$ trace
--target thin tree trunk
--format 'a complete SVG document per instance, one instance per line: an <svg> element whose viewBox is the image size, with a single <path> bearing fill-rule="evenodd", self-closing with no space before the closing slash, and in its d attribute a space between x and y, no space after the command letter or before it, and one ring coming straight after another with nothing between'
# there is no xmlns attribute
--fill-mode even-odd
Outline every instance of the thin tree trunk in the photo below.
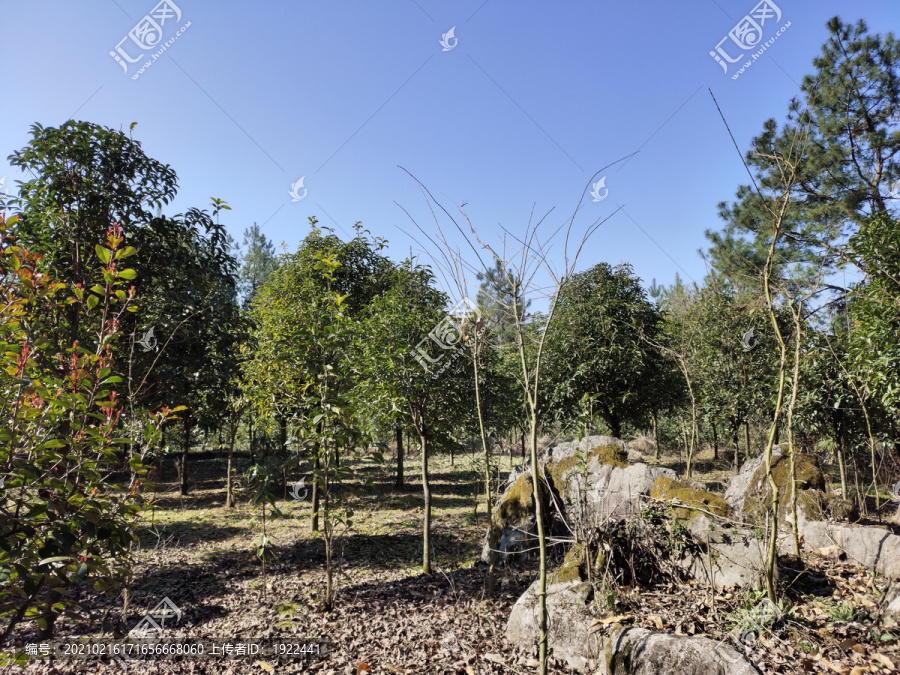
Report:
<svg viewBox="0 0 900 675"><path fill-rule="evenodd" d="M838 461L841 483L842 498L846 501L848 497L845 460L844 457L844 436L843 425L837 424L836 427L836 452Z"/></svg>
<svg viewBox="0 0 900 675"><path fill-rule="evenodd" d="M315 533L319 531L319 515L320 493L318 486L318 480L314 478L312 482L312 503L311 526L311 531ZM314 447L315 456L314 465L314 472L318 473L321 466L319 451L319 444Z"/></svg>
<svg viewBox="0 0 900 675"><path fill-rule="evenodd" d="M754 457L751 447L749 421L749 420L744 423L746 454L748 458Z"/></svg>
<svg viewBox="0 0 900 675"><path fill-rule="evenodd" d="M711 422L711 426L713 434L714 456L714 460L719 460L718 451L718 441L717 426L714 421Z"/></svg>
<svg viewBox="0 0 900 675"><path fill-rule="evenodd" d="M401 427L397 426L395 430L397 454L397 466L395 486L396 490L403 490L404 486L404 459L403 436L403 432Z"/></svg>
<svg viewBox="0 0 900 675"><path fill-rule="evenodd" d="M801 553L800 547L797 511L796 450L793 437L793 418L799 387L799 383L802 330L802 300L795 313L792 306L792 313L794 320L796 336L795 345L791 397L788 408L787 419L787 433L790 458L791 501L792 533L794 548L794 554L799 557Z"/></svg>
<svg viewBox="0 0 900 675"><path fill-rule="evenodd" d="M180 464L180 494L184 496L189 494L186 467L187 458L190 447L191 441L192 423L190 417L186 415L183 420L183 435L182 456Z"/></svg>
<svg viewBox="0 0 900 675"><path fill-rule="evenodd" d="M232 419L229 437L229 451L227 465L226 492L226 499L225 504L226 508L235 508L235 502L233 492L233 478L232 473L233 461L233 457L235 442L240 420L240 415L236 419Z"/></svg>
<svg viewBox="0 0 900 675"><path fill-rule="evenodd" d="M475 392L480 434L485 460L485 474L486 508L489 532L489 563L486 592L488 597L493 597L495 589L495 573L498 542L499 536L492 516L493 510L493 502L491 486L492 475L490 450L485 431L480 393L478 358L478 327L476 324L473 341L473 361Z"/></svg>
<svg viewBox="0 0 900 675"><path fill-rule="evenodd" d="M660 459L660 455L661 451L659 439L658 422L658 417L656 411L651 412L653 431L655 442L655 460L658 465Z"/></svg>
<svg viewBox="0 0 900 675"><path fill-rule="evenodd" d="M426 435L420 431L420 443L422 467L422 474L424 506L423 547L423 565L422 570L423 574L431 574L432 570L431 563L431 495L428 471L428 449Z"/></svg>
<svg viewBox="0 0 900 675"><path fill-rule="evenodd" d="M739 441L739 430L740 422L736 425L732 425L732 435L734 447L734 470L736 476L740 469L740 459L739 452L740 454Z"/></svg>

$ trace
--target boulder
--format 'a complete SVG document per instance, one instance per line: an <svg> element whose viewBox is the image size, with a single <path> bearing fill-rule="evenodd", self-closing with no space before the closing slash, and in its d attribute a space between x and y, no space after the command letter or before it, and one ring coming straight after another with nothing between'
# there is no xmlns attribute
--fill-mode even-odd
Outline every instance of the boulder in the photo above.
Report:
<svg viewBox="0 0 900 675"><path fill-rule="evenodd" d="M605 647L603 637L590 631L592 618L587 604L592 594L591 584L578 580L548 584L547 591L548 625L548 642L556 658L564 661L573 669L592 672L600 666ZM523 594L513 607L506 628L506 635L509 642L528 649L539 642L539 624L538 581L535 581Z"/></svg>
<svg viewBox="0 0 900 675"><path fill-rule="evenodd" d="M540 458L539 464L547 491L542 497L548 519L556 506L562 510L566 519L574 523L586 518L600 523L607 518L621 519L641 511L644 499L660 476L675 478L675 472L669 469L638 464L629 465L626 446L622 441L606 436L589 436L579 441L567 441L552 447ZM536 534L532 483L527 466L510 473L506 489L499 499L491 518L499 533L498 560L504 563L512 555L530 546L529 540ZM490 546L486 532L481 558L486 562L489 558Z"/></svg>
<svg viewBox="0 0 900 675"><path fill-rule="evenodd" d="M877 618L881 626L885 628L896 628L900 623L900 581L895 580L891 582L886 590L878 609Z"/></svg>
<svg viewBox="0 0 900 675"><path fill-rule="evenodd" d="M728 643L701 637L678 636L660 633L641 628L614 628L608 638L591 629L593 618L588 604L592 594L590 584L575 580L548 585L547 592L548 622L548 643L553 655L575 670L606 675L650 675L672 673L680 675L759 675L758 669ZM521 648L530 649L539 642L539 611L536 580L513 606L506 630L507 639Z"/></svg>
<svg viewBox="0 0 900 675"><path fill-rule="evenodd" d="M893 534L889 529L873 526L862 526L824 521L808 521L800 514L798 518L804 549L812 552L833 551L835 547L848 558L890 579L900 579L900 536ZM793 552L789 538L780 544L782 552Z"/></svg>
<svg viewBox="0 0 900 675"><path fill-rule="evenodd" d="M529 540L536 536L536 520L534 516L534 491L530 473L524 472L517 475L498 501L492 515L492 523L499 533L498 552L498 562L502 563L507 562L508 557L516 554L529 546ZM485 563L489 561L490 549L489 532L486 532L481 558Z"/></svg>
<svg viewBox="0 0 900 675"><path fill-rule="evenodd" d="M598 672L608 675L660 675L674 673L681 675L760 675L758 668L727 643L701 637L691 637L660 633L642 628L623 628L614 631L607 641L605 670L601 668Z"/></svg>
<svg viewBox="0 0 900 675"><path fill-rule="evenodd" d="M749 586L757 588L762 587L766 562L766 543L757 536L757 532L746 528L727 528L711 523L704 517L693 519L690 523L690 531L695 541L701 544L703 550L699 552L686 551L679 562L682 569L693 578L709 584L718 589Z"/></svg>
<svg viewBox="0 0 900 675"><path fill-rule="evenodd" d="M751 482L758 469L763 465L765 456L764 453L756 457L746 460L737 475L732 478L724 497L735 512L742 512L744 509L744 500ZM772 454L773 458L782 455L781 446L774 446Z"/></svg>

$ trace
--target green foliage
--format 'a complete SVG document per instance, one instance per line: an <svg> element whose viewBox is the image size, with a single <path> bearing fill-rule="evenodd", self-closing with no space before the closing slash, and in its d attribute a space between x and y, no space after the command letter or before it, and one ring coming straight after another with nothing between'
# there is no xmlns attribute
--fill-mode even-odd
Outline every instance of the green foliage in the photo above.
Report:
<svg viewBox="0 0 900 675"><path fill-rule="evenodd" d="M50 634L56 617L79 607L69 587L90 580L98 591L110 591L128 575L130 564L128 552L135 537L133 527L145 504L138 487L148 472L141 460L148 447L158 441L162 423L177 411L165 409L145 416L127 409L118 393L125 367L114 359L115 343L123 337L117 326L134 301L134 292L119 293L131 276L116 263L131 254L117 225L109 226L104 243L90 248L93 255L85 264L92 271L90 295L72 284L59 281L41 270L41 258L15 243L4 218L0 217L0 291L3 297L0 325L2 412L0 426L0 464L4 484L0 490L0 615L7 621L1 642L22 619L33 619L44 634ZM94 319L99 333L58 351L47 319L59 315L62 308L70 308L75 319Z"/></svg>
<svg viewBox="0 0 900 675"><path fill-rule="evenodd" d="M278 266L274 245L262 232L260 227L255 223L250 227L245 229L243 243L244 250L241 257L240 284L240 289L243 296L242 304L245 309L250 308L258 292Z"/></svg>
<svg viewBox="0 0 900 675"><path fill-rule="evenodd" d="M586 271L576 274L566 282L559 298L554 324L550 329L547 344L547 372L552 384L550 409L561 419L574 419L583 396L598 395L592 409L608 424L613 436L620 437L624 423L639 420L649 412L662 361L661 354L643 338L657 339L662 331L663 317L657 308L649 302L630 266L625 263L613 268L603 262Z"/></svg>

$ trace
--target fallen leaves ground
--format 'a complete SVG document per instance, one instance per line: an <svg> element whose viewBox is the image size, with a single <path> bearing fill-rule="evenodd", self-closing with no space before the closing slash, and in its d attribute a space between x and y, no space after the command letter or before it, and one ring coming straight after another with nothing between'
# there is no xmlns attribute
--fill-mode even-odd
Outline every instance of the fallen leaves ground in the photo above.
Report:
<svg viewBox="0 0 900 675"><path fill-rule="evenodd" d="M511 606L536 575L535 569L504 569L494 599L484 597L484 567L477 563L485 524L483 503L475 513L476 475L459 456L453 468L447 458L438 458L432 468L435 511L433 538L437 573L421 576L421 485L412 477L406 492L393 491L390 468L370 468L371 484L357 487L353 529L340 541L340 589L336 609L327 615L318 610L324 583L324 543L309 533L309 502L280 502L284 518L267 519L268 533L277 547L277 557L267 566L265 579L254 551L261 529L260 514L245 503L225 510L221 460L196 461L190 472L196 478L190 497L179 498L172 483L158 482L154 509L143 526L125 631L165 596L183 611L182 621L165 631L173 637L218 638L322 635L333 641L334 654L316 662L274 660L156 661L130 666L127 672L166 675L313 672L322 675L354 674L364 662L371 673L486 674L535 672L534 653L515 648L505 640L504 629ZM747 650L765 673L839 673L843 675L896 671L900 655L896 636L874 630L867 618L876 605L881 582L853 563L820 560L782 570L787 596L794 608L783 631L765 635ZM672 633L724 639L742 607L753 601L747 592L710 594L709 590L689 585L670 588L619 590L604 612L598 611L595 629L605 633L615 624L643 626ZM31 674L126 672L118 666L92 662L33 662L24 671ZM82 591L81 598L98 619L107 609L118 618L123 600ZM62 625L65 635L91 634L91 622ZM16 645L34 640L31 626L17 633ZM415 476L419 466L410 460L407 476ZM552 673L571 672L552 661Z"/></svg>

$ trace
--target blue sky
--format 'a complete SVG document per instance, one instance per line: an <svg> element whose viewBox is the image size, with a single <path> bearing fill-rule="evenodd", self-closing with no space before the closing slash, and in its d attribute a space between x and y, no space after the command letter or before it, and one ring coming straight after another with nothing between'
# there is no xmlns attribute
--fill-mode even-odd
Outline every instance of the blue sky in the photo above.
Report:
<svg viewBox="0 0 900 675"><path fill-rule="evenodd" d="M632 263L639 277L670 283L676 273L700 281L706 270L697 250L705 246L704 229L720 227L715 204L731 197L746 175L707 90L712 89L743 152L769 116L780 120L827 36L826 20L838 14L846 21L866 20L871 32L900 32L900 15L893 0L848 3L775 1L781 14L760 25L765 42L789 21L790 25L737 80L730 78L747 55L725 73L708 53L757 5L753 0L696 0L692 2L573 2L552 6L542 2L398 0L391 2L224 1L174 0L177 10L149 0L33 1L0 0L0 64L8 87L0 133L0 172L12 192L19 177L5 158L26 143L31 123L55 126L73 117L133 132L149 155L172 166L179 176L180 194L167 213L208 206L211 196L226 200L233 208L223 219L236 239L255 220L275 243L295 249L313 215L345 239L356 221L389 241L389 254L397 259L423 250L404 233L416 231L401 205L429 232L435 227L418 186L398 165L410 171L450 208L462 201L483 239L494 242L501 229L522 233L533 207L538 214L556 207L547 222L552 230L570 216L593 173L636 150L637 155L604 171L607 196L597 203L588 195L575 220L576 232L622 208L599 229L581 255L581 270L599 261ZM152 65L133 79L158 44L125 71L109 53L118 47L132 59L143 52L128 34L147 14L164 18L161 43L175 39ZM304 199L293 202L288 190L304 176ZM455 35L444 52L440 39L453 26ZM722 48L734 57L741 51L729 38Z"/></svg>

